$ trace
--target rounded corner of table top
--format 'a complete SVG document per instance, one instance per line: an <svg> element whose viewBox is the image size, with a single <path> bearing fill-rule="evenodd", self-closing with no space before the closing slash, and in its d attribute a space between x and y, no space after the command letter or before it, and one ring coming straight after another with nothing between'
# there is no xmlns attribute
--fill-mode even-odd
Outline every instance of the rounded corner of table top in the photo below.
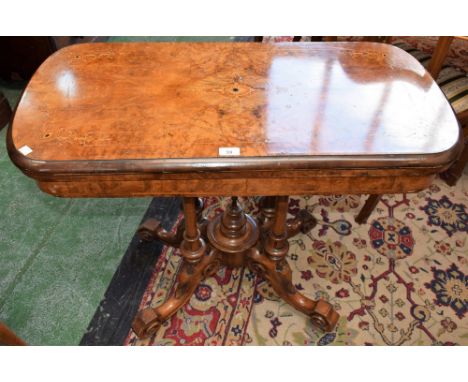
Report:
<svg viewBox="0 0 468 382"><path fill-rule="evenodd" d="M450 165L456 161L462 151L464 146L463 139L463 132L459 126L459 133L458 138L454 141L452 145L445 149L428 155L428 156L433 158L431 162L433 166L441 168L446 167Z"/></svg>
<svg viewBox="0 0 468 382"><path fill-rule="evenodd" d="M384 89L379 91L385 92L386 81L391 84L393 80L386 72L382 74L382 65L398 64L396 73L400 73L402 82L407 81L406 90L413 85L413 94L428 97L446 114L453 111L449 110L450 106L441 92L437 91L426 94L434 82L422 68L416 59L403 50L390 44L363 42L339 42L335 44L321 43L309 43L272 44L244 43L247 45L228 43L213 43L194 46L190 45L193 49L181 50L177 63L182 68L182 74L176 72L171 65L172 54L179 47L188 46L189 43L162 44L134 43L99 43L77 44L59 50L49 57L39 68L31 79L20 100L8 132L7 138L8 152L13 162L24 172L33 177L40 177L57 174L91 174L114 173L114 174L143 171L147 172L182 171L206 172L225 171L239 171L261 169L282 169L289 168L298 169L329 168L336 164L350 169L353 164L369 168L404 166L406 161L415 167L442 167L454 161L459 152L460 142L460 136L455 142L455 130L451 128L450 138L445 139L445 145L432 142L433 148L425 152L420 151L408 154L391 151L389 155L385 154L385 146L379 151L370 152L364 150L354 155L330 155L326 149L331 148L338 152L340 147L336 148L331 145L322 152L310 150L302 151L305 155L301 158L295 157L293 152L286 151L285 155L273 155L266 149L256 148L264 146L259 145L250 147L251 156L232 158L216 158L217 149L209 151L200 149L193 144L193 137L184 143L177 142L179 149L174 148L169 156L163 156L163 150L157 151L158 146L165 147L173 141L149 132L145 129L164 129L164 123L160 126L148 125L143 129L137 126L137 132L150 140L144 143L156 148L152 156L147 154L140 157L134 155L139 149L142 139L136 134L132 141L126 141L115 134L111 127L112 119L127 118L114 104L112 109L108 105L90 104L91 93L97 92L98 100L102 100L102 96L99 92L100 87L105 90L107 95L115 97L114 101L118 106L120 101L126 101L127 94L118 97L108 85L115 74L109 68L121 65L139 79L143 79L143 75L134 70L136 63L133 53L139 52L141 59L161 56L167 61L155 62L154 60L143 64L145 70L152 74L150 84L156 84L162 81L166 86L163 95L166 103L161 103L161 107L167 107L167 114L170 118L176 115L171 108L178 91L182 93L182 100L188 105L189 101L196 106L193 113L199 113L202 107L196 108L198 104L209 103L213 104L219 119L224 125L224 130L234 137L238 134L233 126L226 129L226 118L235 118L235 110L230 113L229 102L241 102L248 107L244 117L247 122L253 121L257 130L252 141L262 141L266 142L268 130L272 126L278 129L278 136L289 138L282 131L283 127L274 125L274 118L268 116L263 107L271 102L273 110L288 102L281 97L283 84L278 73L283 75L289 73L290 59L289 53L294 58L298 50L304 50L302 58L306 57L313 63L312 67L331 72L327 67L327 59L335 60L335 69L341 73L338 77L337 94L338 100L340 95L340 84L347 84L350 94L355 89L360 90L367 86L371 89ZM122 144L136 146L132 157L119 154L108 158L104 156L109 147L102 145L91 146L78 155L63 155L67 150L61 147L72 147L84 133L89 132L90 128L84 128L76 122L76 108L81 114L78 119L86 125L90 120L92 115L99 117L101 111L117 113L115 117L109 114L108 118L100 121L107 124L104 128L109 137L117 137L117 141L112 141L108 144L116 153L120 153ZM184 84L188 83L183 74L192 73L194 67L206 63L206 50L215 47L213 52L218 52L217 47L221 50L222 54L216 56L209 64L218 68L208 75L208 81L196 74L194 79L195 85L191 83L187 90L183 87L176 91L176 86L168 81L177 80ZM63 82L64 90L57 86L57 70L64 70L68 68L75 71L77 83L85 89L84 97L69 97L66 92L71 81L66 75ZM242 139L229 145L217 138L219 131L213 122L213 126L208 126L210 135L206 135L208 130L201 125L189 130L201 135L206 142L213 140L219 143L219 147L226 146L234 146L242 144ZM229 58L235 50L239 58L245 57L245 63L240 62L241 69L248 73L254 73L250 76L244 76L245 87L235 85L241 76L233 69L236 64ZM47 141L46 134L49 122L54 140L54 133L61 139L60 148L49 143L49 149L52 154L46 153L41 149ZM326 84L326 74L321 81L312 78L316 87L306 99L313 102L312 92L317 96L327 94L320 91L320 87ZM365 73L365 67L361 70L355 66L357 58L348 58L357 52L370 67L371 73ZM259 73L253 68L249 57L252 53L261 65L270 67L269 72ZM116 62L105 58L98 66L93 59L101 54L105 55L114 51ZM139 95L132 92L134 88L130 80L119 78L121 86L130 92L132 97ZM153 107L145 99L143 106L126 103L126 107L138 115L137 107ZM295 81L286 81L286 86L291 86L291 92L307 92L308 90L299 86L295 88ZM30 110L25 96L29 90L35 98L34 109ZM90 74L93 61L100 76L98 82L94 83ZM336 133L331 124L316 124L325 130L321 133ZM159 95L161 90L154 85L144 90L150 95ZM444 121L444 126L454 126L456 119L449 116ZM183 117L177 116L184 123L190 121L192 115L187 111ZM31 146L34 151L24 155L20 150L26 145ZM297 59L298 64L301 70L307 70L307 62ZM349 109L350 116L360 123L362 116L354 113ZM370 124L376 119L369 110L366 121ZM349 67L341 64L340 59L349 60L354 64ZM435 112L431 112L431 116L425 116L423 122L430 123ZM74 135L70 139L69 134L62 134L70 127ZM151 118L160 118L151 110L147 109ZM178 154L185 154L184 148L194 151L184 157ZM277 114L272 117L277 117L282 121L287 119L281 114ZM56 119L50 120L47 113L55 113ZM281 59L276 61L274 70L281 72L271 72L274 61L277 57ZM379 57L372 57L372 51L371 47L376 47L375 52ZM268 85L271 89L276 87L280 90L268 93ZM345 139L338 134L338 138L344 139L343 147L349 146ZM382 78L372 78L372 73L376 74L380 73ZM40 102L44 103L49 102L45 108L39 108ZM155 64L168 69L163 71L158 69ZM382 58L382 53L388 54L391 58ZM329 53L319 52L333 50L336 45L336 51ZM258 55L254 54L255 50L259 50L264 53ZM187 57L189 64L183 63L183 57ZM327 107L335 107L331 100ZM198 62L198 53L204 59ZM373 90L378 97L385 97ZM126 133L120 127L119 133ZM284 115L292 114L286 110ZM217 85L216 81L220 82L223 86ZM268 79L277 83L269 83ZM238 97L233 91L240 93ZM423 111L431 111L426 107ZM57 118L59 114L65 118ZM211 118L211 114L207 114L207 118ZM198 66L201 71L204 66ZM102 79L102 74L108 77ZM32 129L38 129L34 134ZM343 117L340 121L344 125ZM242 125L242 129L249 126ZM320 55L319 59L313 56ZM276 145L282 149L281 144ZM340 56L345 51L344 57ZM418 105L423 105L421 100ZM315 114L320 115L320 111ZM310 122L314 122L311 117ZM197 65L193 66L194 61Z"/></svg>
<svg viewBox="0 0 468 382"><path fill-rule="evenodd" d="M14 143L13 134L14 123L10 123L6 135L6 145L8 154L12 162L22 171L29 174L33 173L36 167L35 163L36 161L30 158L25 154L18 149Z"/></svg>

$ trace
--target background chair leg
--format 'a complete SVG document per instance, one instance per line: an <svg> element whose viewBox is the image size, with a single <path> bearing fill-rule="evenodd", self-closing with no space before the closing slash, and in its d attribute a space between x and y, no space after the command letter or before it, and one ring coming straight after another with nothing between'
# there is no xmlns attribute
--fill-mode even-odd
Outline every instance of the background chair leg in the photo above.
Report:
<svg viewBox="0 0 468 382"><path fill-rule="evenodd" d="M366 223L370 215L377 205L381 198L381 195L373 194L369 196L369 197L366 201L363 207L359 213L355 220L358 224L361 224Z"/></svg>
<svg viewBox="0 0 468 382"><path fill-rule="evenodd" d="M427 71L431 74L434 80L436 80L439 74L445 59L449 51L450 46L455 36L441 36L438 40L435 50L430 61L428 65Z"/></svg>

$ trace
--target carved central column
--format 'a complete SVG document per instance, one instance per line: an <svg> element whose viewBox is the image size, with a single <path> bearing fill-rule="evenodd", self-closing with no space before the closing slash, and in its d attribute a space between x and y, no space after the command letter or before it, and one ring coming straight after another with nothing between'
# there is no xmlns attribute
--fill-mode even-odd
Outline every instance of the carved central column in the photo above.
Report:
<svg viewBox="0 0 468 382"><path fill-rule="evenodd" d="M244 213L242 209L238 204L238 197L232 197L231 202L223 213L219 215L208 224L207 234L210 244L221 252L221 259L224 264L231 267L239 267L244 266L244 253L248 250L258 241L259 233L256 222L251 216Z"/></svg>
<svg viewBox="0 0 468 382"><path fill-rule="evenodd" d="M206 234L209 244L202 238L207 221L201 218L201 207L197 207L196 198L184 197L185 228L178 229L176 234L165 231L157 221L145 223L141 226L139 232L146 238L156 238L174 246L179 246L184 261L178 275L178 281L176 289L164 303L155 308L147 308L140 311L137 315L132 326L136 334L140 337L152 335L158 330L162 323L175 313L183 304L187 303L201 281L207 277L214 275L221 263L229 267L249 266L251 270L267 280L278 295L293 307L309 316L314 325L326 331L333 330L339 317L331 304L321 299L312 301L298 291L292 281L292 272L286 258L289 248L288 239L300 232L306 234L316 225L316 221L307 210L301 210L293 220L287 221L288 207L288 196L268 197L261 198L258 227L255 220L240 208L237 197L232 197L231 201L223 213L218 215L208 223ZM262 231L262 237L260 241L260 231Z"/></svg>

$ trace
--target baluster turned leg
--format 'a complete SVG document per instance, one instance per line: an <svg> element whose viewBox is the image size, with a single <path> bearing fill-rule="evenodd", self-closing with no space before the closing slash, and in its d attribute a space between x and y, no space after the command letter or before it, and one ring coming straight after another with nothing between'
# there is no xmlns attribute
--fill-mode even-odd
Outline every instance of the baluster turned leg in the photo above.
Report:
<svg viewBox="0 0 468 382"><path fill-rule="evenodd" d="M187 303L197 287L203 279L215 273L219 266L218 252L214 250L207 252L207 245L200 235L200 231L197 226L197 216L195 198L191 197L187 197L183 199L185 219L185 228L182 242L180 245L180 249L183 259L183 263L178 275L177 287L174 293L161 305L156 308L146 308L138 313L133 323L132 327L138 337L145 337L156 333L160 326L165 321L186 303Z"/></svg>
<svg viewBox="0 0 468 382"><path fill-rule="evenodd" d="M270 228L274 220L275 213L275 209L276 197L272 196L262 196L259 201L259 209L260 211L258 217L258 224L262 233L267 232Z"/></svg>
<svg viewBox="0 0 468 382"><path fill-rule="evenodd" d="M262 275L265 279L269 281L276 293L292 306L310 317L314 325L325 331L330 331L334 328L339 317L337 313L329 303L323 300L314 301L306 297L297 291L292 282L292 272L285 258L289 249L287 225L286 221L288 205L288 196L278 196L276 199L274 220L271 225L271 228L264 241L264 254L258 248L254 248L250 251L248 263L252 270Z"/></svg>

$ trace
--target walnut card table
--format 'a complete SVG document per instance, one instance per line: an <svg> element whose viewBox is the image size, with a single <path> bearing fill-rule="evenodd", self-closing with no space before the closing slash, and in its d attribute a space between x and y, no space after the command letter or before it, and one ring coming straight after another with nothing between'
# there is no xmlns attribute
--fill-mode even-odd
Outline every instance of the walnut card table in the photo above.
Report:
<svg viewBox="0 0 468 382"><path fill-rule="evenodd" d="M330 304L324 300L313 301L297 291L291 280L291 270L287 262L288 238L311 230L317 222L305 209L293 219L287 220L288 194L374 194L411 192L427 187L435 175L448 167L455 160L460 148L460 130L452 109L434 80L414 58L396 47L374 43L97 43L72 46L56 52L37 70L22 95L7 137L8 151L13 162L45 192L60 197L103 197L182 196L185 219L175 233L166 232L155 219L147 221L139 229L142 239L159 239L169 245L179 247L184 260L175 292L162 306L140 310L132 326L139 337L153 334L161 324L187 302L202 279L211 275L222 265L234 267L247 266L264 276L284 300L311 318L311 322L323 330L332 330L339 317ZM227 211L208 222L201 217L202 196L232 196ZM237 201L237 196L261 196L259 217L255 219L242 211Z"/></svg>

